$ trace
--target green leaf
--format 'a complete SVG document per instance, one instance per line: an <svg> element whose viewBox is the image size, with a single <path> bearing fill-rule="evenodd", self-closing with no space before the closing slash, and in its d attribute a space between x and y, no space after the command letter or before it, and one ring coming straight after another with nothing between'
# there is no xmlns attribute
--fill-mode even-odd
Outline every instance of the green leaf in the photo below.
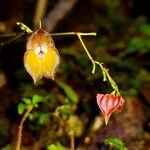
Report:
<svg viewBox="0 0 150 150"><path fill-rule="evenodd" d="M140 31L146 35L150 36L150 24L145 24L145 23L140 26Z"/></svg>
<svg viewBox="0 0 150 150"><path fill-rule="evenodd" d="M38 95L34 95L32 99L32 103L35 105L39 104L38 103L43 101L43 97L42 97Z"/></svg>
<svg viewBox="0 0 150 150"><path fill-rule="evenodd" d="M31 104L31 100L27 98L23 98L22 101L26 104Z"/></svg>
<svg viewBox="0 0 150 150"><path fill-rule="evenodd" d="M143 39L139 37L134 37L136 38L131 39L128 44L127 48L127 52L132 53L138 51L139 53L139 51L144 49L145 48L144 39Z"/></svg>
<svg viewBox="0 0 150 150"><path fill-rule="evenodd" d="M65 119L72 113L72 109L70 105L63 105L58 107L57 107L54 113L56 116L60 116L61 115L63 119Z"/></svg>
<svg viewBox="0 0 150 150"><path fill-rule="evenodd" d="M77 103L79 99L77 94L75 92L70 86L63 82L57 81L58 86L61 88L62 88L66 95L71 101L71 102L76 103Z"/></svg>
<svg viewBox="0 0 150 150"><path fill-rule="evenodd" d="M52 144L53 145L48 146L48 150L69 150L69 149L58 143L56 145Z"/></svg>
<svg viewBox="0 0 150 150"><path fill-rule="evenodd" d="M18 112L20 115L23 114L23 113L27 107L27 105L22 103L21 102L18 106Z"/></svg>
<svg viewBox="0 0 150 150"><path fill-rule="evenodd" d="M104 140L105 144L109 144L110 146L115 148L119 150L127 150L127 149L124 144L120 139L116 138L108 138Z"/></svg>
<svg viewBox="0 0 150 150"><path fill-rule="evenodd" d="M40 113L38 120L39 124L43 124L48 118L49 117L49 113Z"/></svg>
<svg viewBox="0 0 150 150"><path fill-rule="evenodd" d="M34 116L31 112L28 116L29 120L33 121L34 120Z"/></svg>

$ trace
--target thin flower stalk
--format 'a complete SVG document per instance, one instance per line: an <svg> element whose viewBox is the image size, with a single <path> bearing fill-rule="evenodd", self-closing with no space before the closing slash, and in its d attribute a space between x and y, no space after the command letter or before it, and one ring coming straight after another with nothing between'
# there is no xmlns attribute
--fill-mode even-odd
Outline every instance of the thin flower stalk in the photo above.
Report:
<svg viewBox="0 0 150 150"><path fill-rule="evenodd" d="M29 106L22 118L18 128L18 132L17 139L16 149L14 150L20 150L22 138L22 132L24 123L31 111L32 111L33 107L32 105L30 106Z"/></svg>

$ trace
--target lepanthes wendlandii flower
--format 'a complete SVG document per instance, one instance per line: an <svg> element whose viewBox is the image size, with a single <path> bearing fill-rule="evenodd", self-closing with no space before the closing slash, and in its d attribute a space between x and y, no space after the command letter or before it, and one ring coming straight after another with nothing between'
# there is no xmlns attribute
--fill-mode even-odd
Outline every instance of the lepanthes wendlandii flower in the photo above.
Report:
<svg viewBox="0 0 150 150"><path fill-rule="evenodd" d="M102 112L103 116L105 120L105 124L107 125L110 117L112 113L116 110L120 111L124 102L123 98L119 95L115 96L117 95L109 94L97 94L97 103L99 107Z"/></svg>
<svg viewBox="0 0 150 150"><path fill-rule="evenodd" d="M43 77L54 79L55 73L60 61L60 57L58 52L56 48L52 38L51 35L42 29L40 27L40 29L34 32L28 39L26 47L26 51L24 57L24 65L27 71L31 76L33 78L34 82L35 83Z"/></svg>

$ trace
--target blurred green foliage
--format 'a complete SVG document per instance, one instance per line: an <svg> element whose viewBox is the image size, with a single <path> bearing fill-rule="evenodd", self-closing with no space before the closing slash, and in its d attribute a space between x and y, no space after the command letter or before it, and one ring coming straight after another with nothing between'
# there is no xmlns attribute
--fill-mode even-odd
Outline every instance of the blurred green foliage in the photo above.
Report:
<svg viewBox="0 0 150 150"><path fill-rule="evenodd" d="M118 150L127 150L127 149L124 145L124 144L120 139L116 138L106 138L104 141L105 143L110 145L110 147L114 149L114 148Z"/></svg>
<svg viewBox="0 0 150 150"><path fill-rule="evenodd" d="M42 88L38 86L44 86L44 82L39 83L37 87L33 87L27 84L23 84L22 87L22 95L27 97L22 99L18 106L18 112L21 116L31 105L33 108L32 112L29 114L28 118L28 125L31 131L35 133L35 135L38 134L37 139L41 135L42 137L42 132L46 132L47 134L48 142L47 144L57 143L60 138L60 142L64 143L68 142L69 139L68 134L73 127L75 131L75 136L79 137L82 135L83 129L83 125L78 117L75 114L75 119L73 119L74 121L69 122L69 121L75 113L79 99L78 95L76 93L68 84L61 81L56 81L56 82L50 93L45 91L44 93ZM49 149L60 149L66 148L58 144L57 145L53 145L49 146L48 150ZM48 126L47 127L43 129L44 126ZM67 137L68 138L63 138L63 137ZM34 94L37 93L39 94Z"/></svg>
<svg viewBox="0 0 150 150"><path fill-rule="evenodd" d="M65 147L58 143L55 145L53 144L47 147L49 148L46 150L69 150L69 149Z"/></svg>
<svg viewBox="0 0 150 150"><path fill-rule="evenodd" d="M7 57L7 51L4 51L4 55L0 55L6 59L6 61L0 65L4 67L7 73L12 72L8 75L8 79L13 76L18 81L20 96L22 100L18 106L18 112L21 116L27 108L32 104L34 108L29 116L29 119L26 126L33 134L37 141L40 139L47 137L47 141L46 145L50 145L47 149L54 150L56 149L61 150L67 149L69 141L68 134L69 130L73 128L75 129L75 137L83 141L82 139L89 134L89 130L96 115L99 115L99 109L96 104L96 99L95 95L99 92L104 93L108 93L112 90L109 84L102 82L102 72L97 69L95 74L91 75L92 64L85 53L78 39L73 37L62 37L58 39L54 37L54 41L56 41L56 47L60 47L61 63L57 73L56 74L56 81L52 81L42 80L35 85L33 85L29 76L25 71L23 67L12 71L7 64L9 58ZM124 96L137 95L141 87L144 85L150 84L150 58L149 60L150 52L150 24L145 16L140 16L134 19L124 12L124 6L121 0L102 0L104 1L96 0L87 0L86 3L79 0L79 4L62 21L55 30L60 32L64 32L70 30L85 32L93 31L98 33L97 37L91 38L87 37L83 39L89 51L94 59L104 63L104 64L109 70L112 77L116 82L122 95ZM105 142L112 145L116 148L120 149L124 147L123 143L117 139L106 139ZM17 48L10 45L9 50L11 57L14 57L13 62L14 64L18 64L18 56L14 48ZM48 6L52 7L56 4L55 0L48 2ZM19 52L24 49L23 45L21 48L19 46ZM62 144L51 145L51 144L59 142ZM28 19L29 25L33 21L27 18ZM3 149L10 149L9 145ZM23 39L25 45L26 39L24 36ZM30 13L30 18L33 13ZM31 1L27 0L29 4ZM22 56L20 61L22 63ZM32 4L35 2L32 0ZM20 39L15 44L14 40L14 46Z"/></svg>
<svg viewBox="0 0 150 150"><path fill-rule="evenodd" d="M48 97L42 97L38 95L33 95L32 99L31 100L28 98L23 98L22 101L18 106L18 112L20 115L24 113L23 112L27 109L29 109L27 108L31 106L34 107L38 107L38 103L45 101L47 98Z"/></svg>
<svg viewBox="0 0 150 150"><path fill-rule="evenodd" d="M72 91L72 88L64 82L57 81L58 86L63 89L66 95L69 99L70 101L74 103L78 103L79 97L78 96L74 91L73 89Z"/></svg>

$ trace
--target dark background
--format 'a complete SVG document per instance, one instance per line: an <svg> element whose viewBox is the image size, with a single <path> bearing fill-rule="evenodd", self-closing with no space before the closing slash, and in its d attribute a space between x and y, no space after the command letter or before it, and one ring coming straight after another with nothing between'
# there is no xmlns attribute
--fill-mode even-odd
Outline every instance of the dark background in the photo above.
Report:
<svg viewBox="0 0 150 150"><path fill-rule="evenodd" d="M11 149L13 147L17 133L17 127L20 121L21 117L17 112L17 106L23 97L31 97L35 94L44 95L50 95L49 101L43 103L36 109L32 111L36 119L32 120L28 119L24 126L22 146L26 149L45 149L48 145L59 142L61 144L69 147L68 127L78 122L79 133L75 134L76 148L80 148L92 150L99 150L108 149L108 146L104 144L104 139L108 137L114 137L122 139L126 147L130 150L148 150L150 146L150 110L150 41L150 15L149 6L150 2L147 0L85 0L48 0L43 7L41 4L38 10L37 6L40 1L30 0L0 0L0 147L6 149ZM97 67L95 75L91 74L92 65L81 45L78 39L74 36L63 36L53 37L56 46L61 55L61 62L54 81L48 79L44 79L34 86L32 79L26 71L23 64L23 58L26 48L26 42L29 35L21 30L16 24L17 21L22 22L34 31L38 29L38 22L41 18L43 28L50 33L57 32L97 32L97 37L87 37L83 38L86 45L94 59L104 63L109 70L110 74L117 84L121 93L125 100L125 104L121 113L115 113L110 120L108 126L104 126L102 116L99 111L96 101L96 93L110 93L112 90L109 82L102 82L102 71ZM49 117L40 125L39 119L43 113L48 113L52 112L59 106L64 104L66 99L70 97L65 93L63 88L58 87L56 81L61 81L74 90L79 99L77 102L68 102L74 108L66 120ZM93 129L95 124L99 124L98 130ZM72 124L67 125L70 118ZM97 117L100 123L95 122ZM61 7L57 8L61 1ZM89 142L85 140L88 136ZM57 17L62 13L62 17ZM62 127L63 123L67 127ZM39 12L43 15L38 16Z"/></svg>

